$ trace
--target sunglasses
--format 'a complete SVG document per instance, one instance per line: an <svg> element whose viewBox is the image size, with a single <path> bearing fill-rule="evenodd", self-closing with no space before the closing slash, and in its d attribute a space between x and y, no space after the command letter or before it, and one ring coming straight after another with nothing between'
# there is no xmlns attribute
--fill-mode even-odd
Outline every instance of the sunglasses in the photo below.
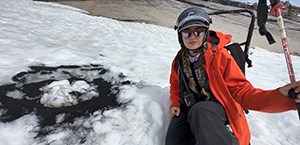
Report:
<svg viewBox="0 0 300 145"><path fill-rule="evenodd" d="M195 30L190 31L192 30L183 30L181 33L181 34L184 38L188 38L192 36L193 33L195 37L202 37L200 36L204 35L205 29L197 29Z"/></svg>

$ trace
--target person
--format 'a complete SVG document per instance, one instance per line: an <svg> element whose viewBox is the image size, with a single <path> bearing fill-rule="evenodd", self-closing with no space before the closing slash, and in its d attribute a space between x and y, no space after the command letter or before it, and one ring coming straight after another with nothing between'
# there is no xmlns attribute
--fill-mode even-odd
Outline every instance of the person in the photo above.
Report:
<svg viewBox="0 0 300 145"><path fill-rule="evenodd" d="M245 77L233 58L224 47L231 41L232 36L208 29L212 21L205 10L198 7L191 7L184 10L177 19L175 29L178 33L178 40L181 47L172 63L172 67L170 77L170 112L173 116L170 122L167 132L165 140L166 145L250 145L250 132L243 109L247 109L271 113L283 112L289 110L296 110L296 103L300 103L300 81L283 86L273 90L263 90L258 88L254 88L251 84ZM288 91L294 87L297 98L294 100L288 97Z"/></svg>

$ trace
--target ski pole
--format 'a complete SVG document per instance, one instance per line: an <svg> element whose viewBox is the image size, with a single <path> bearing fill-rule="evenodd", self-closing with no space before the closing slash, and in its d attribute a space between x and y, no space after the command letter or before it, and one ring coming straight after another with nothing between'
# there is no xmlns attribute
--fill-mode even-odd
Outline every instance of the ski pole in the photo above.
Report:
<svg viewBox="0 0 300 145"><path fill-rule="evenodd" d="M278 25L279 27L279 31L281 35L282 44L286 61L288 70L289 76L291 83L296 82L295 77L292 61L289 50L288 42L284 25L283 18L281 12L281 10L284 5L283 3L279 2L279 0L270 0L271 5L272 7L270 13L271 15L275 15L277 18ZM295 99L297 98L297 94L295 93L294 89L291 89L289 92L289 97L293 99ZM297 106L299 119L300 121L300 103L297 103Z"/></svg>

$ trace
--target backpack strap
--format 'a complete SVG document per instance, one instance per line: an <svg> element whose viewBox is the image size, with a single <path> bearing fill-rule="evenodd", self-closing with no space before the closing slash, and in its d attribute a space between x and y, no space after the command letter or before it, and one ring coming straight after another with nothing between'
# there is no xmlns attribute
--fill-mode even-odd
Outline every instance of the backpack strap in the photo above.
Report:
<svg viewBox="0 0 300 145"><path fill-rule="evenodd" d="M231 54L235 60L239 67L242 71L245 76L245 65L246 59L244 53L242 49L238 43L233 43L224 47L231 53Z"/></svg>
<svg viewBox="0 0 300 145"><path fill-rule="evenodd" d="M174 67L177 71L180 66L180 63L181 59L179 55L177 54L175 58L175 60Z"/></svg>
<svg viewBox="0 0 300 145"><path fill-rule="evenodd" d="M257 23L259 27L259 31L260 35L265 36L266 36L267 39L270 45L274 43L275 43L275 41L273 37L270 32L266 29L265 25L268 17L268 10L267 1L265 0L259 0L257 10Z"/></svg>
<svg viewBox="0 0 300 145"><path fill-rule="evenodd" d="M178 65L180 66L177 66L177 68L176 67L174 68L178 69L179 69L179 74L183 81L184 86L187 92L190 94L192 93L190 90L190 89L185 79L183 70L181 69L183 68L181 62L179 61L181 61L179 57L180 56L176 56L176 60L175 64L176 65L176 62L177 64Z"/></svg>

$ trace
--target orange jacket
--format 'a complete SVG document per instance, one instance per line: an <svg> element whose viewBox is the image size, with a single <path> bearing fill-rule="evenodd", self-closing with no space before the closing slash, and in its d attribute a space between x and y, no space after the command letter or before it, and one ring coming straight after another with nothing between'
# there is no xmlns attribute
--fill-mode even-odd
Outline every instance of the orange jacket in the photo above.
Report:
<svg viewBox="0 0 300 145"><path fill-rule="evenodd" d="M272 113L281 112L296 109L296 104L293 100L288 97L281 94L278 89L272 90L265 90L254 88L251 84L245 77L238 66L233 58L227 51L224 46L230 42L232 37L231 35L225 35L219 32L210 31L211 36L208 40L219 38L219 42L216 46L211 44L209 40L207 43L209 47L204 51L207 76L208 76L210 88L212 92L215 97L222 105L224 107L233 132L235 135L240 145L249 145L250 139L250 131L247 123L246 118L243 112L243 108L253 110ZM175 106L180 107L180 96L179 77L178 70L174 68L175 58L172 64L172 68L170 78L170 95L171 107Z"/></svg>

